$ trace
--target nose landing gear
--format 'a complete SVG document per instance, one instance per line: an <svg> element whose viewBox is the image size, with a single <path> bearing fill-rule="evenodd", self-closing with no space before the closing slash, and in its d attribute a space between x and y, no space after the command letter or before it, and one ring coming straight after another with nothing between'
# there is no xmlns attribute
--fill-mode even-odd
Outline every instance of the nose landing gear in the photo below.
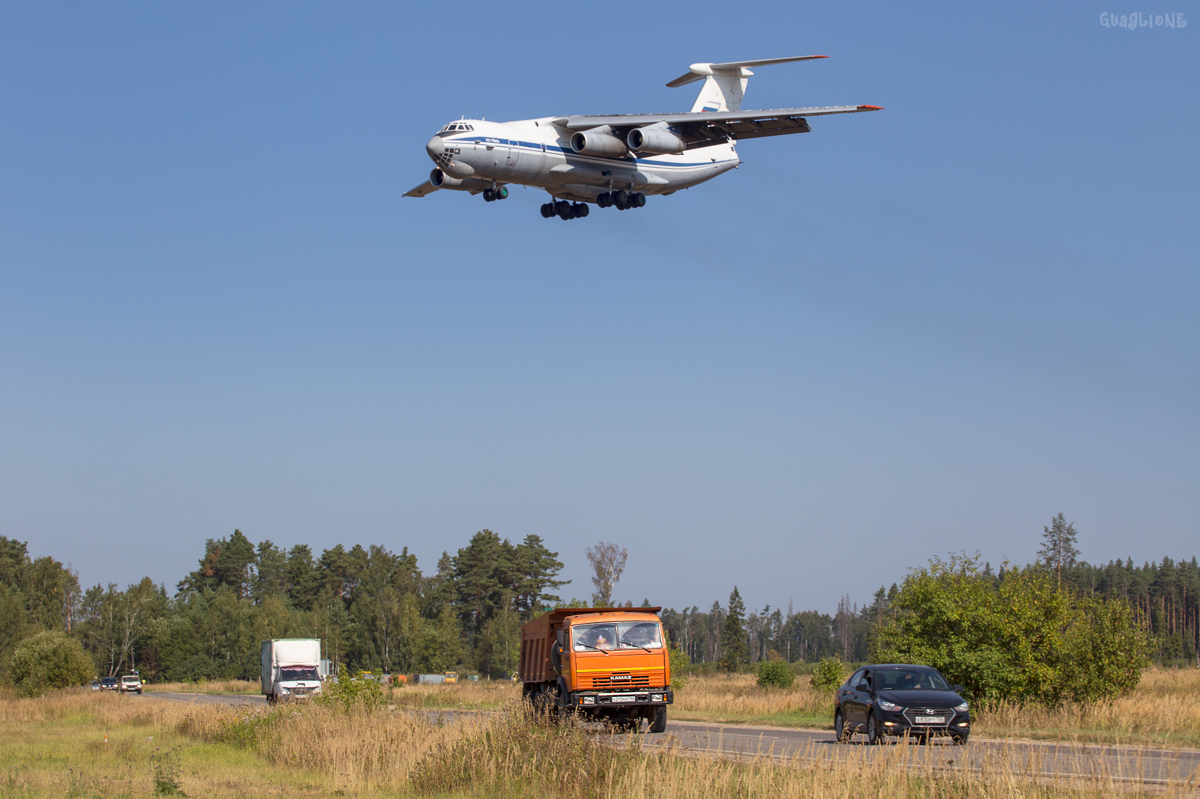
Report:
<svg viewBox="0 0 1200 799"><path fill-rule="evenodd" d="M644 207L646 203L646 196L642 193L628 193L623 190L618 190L614 192L609 192L600 194L597 199L597 204L603 208L614 206L621 210Z"/></svg>
<svg viewBox="0 0 1200 799"><path fill-rule="evenodd" d="M541 215L546 219L556 216L564 220L576 219L588 216L589 212L589 206L585 203L570 203L561 200L554 202L545 204L541 206Z"/></svg>
<svg viewBox="0 0 1200 799"><path fill-rule="evenodd" d="M483 197L486 202L491 202L495 200L501 200L506 199L509 195L509 191L506 186L501 186L494 189L492 188L484 189L482 193Z"/></svg>

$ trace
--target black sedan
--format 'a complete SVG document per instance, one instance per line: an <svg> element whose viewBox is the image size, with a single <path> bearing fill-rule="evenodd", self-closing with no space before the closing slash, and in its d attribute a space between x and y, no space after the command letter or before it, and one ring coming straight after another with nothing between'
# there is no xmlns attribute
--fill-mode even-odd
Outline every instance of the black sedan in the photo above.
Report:
<svg viewBox="0 0 1200 799"><path fill-rule="evenodd" d="M848 742L856 732L864 732L872 745L883 742L886 736L914 736L924 743L932 736L949 736L957 744L965 744L969 737L971 721L967 702L960 696L963 686L951 686L936 669L926 666L895 664L866 665L855 672L837 691L834 725L838 742Z"/></svg>
<svg viewBox="0 0 1200 799"><path fill-rule="evenodd" d="M119 691L120 688L120 684L118 679L114 677L105 677L100 682L100 689L103 690Z"/></svg>

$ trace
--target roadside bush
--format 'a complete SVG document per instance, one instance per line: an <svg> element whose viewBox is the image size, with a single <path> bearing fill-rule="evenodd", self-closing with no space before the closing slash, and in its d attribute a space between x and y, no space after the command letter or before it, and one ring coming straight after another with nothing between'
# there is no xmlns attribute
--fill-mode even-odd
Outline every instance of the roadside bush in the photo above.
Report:
<svg viewBox="0 0 1200 799"><path fill-rule="evenodd" d="M668 653L671 675L671 686L673 690L685 689L689 681L692 666L690 656L668 639Z"/></svg>
<svg viewBox="0 0 1200 799"><path fill-rule="evenodd" d="M19 694L26 697L39 696L51 690L86 684L94 676L94 664L78 642L59 631L45 631L21 642L14 650L10 665L10 676L14 686Z"/></svg>
<svg viewBox="0 0 1200 799"><path fill-rule="evenodd" d="M985 700L1034 701L1053 706L1066 701L1091 702L1120 696L1134 689L1148 660L1145 636L1135 627L1128 605L1122 601L1077 597L1059 589L1047 573L1033 569L1007 571L1000 580L981 572L979 556L951 555L949 561L932 560L929 567L911 572L893 600L891 616L881 628L875 655L876 662L916 663L936 667L953 683L961 683L972 696Z"/></svg>
<svg viewBox="0 0 1200 799"><path fill-rule="evenodd" d="M339 707L347 712L357 707L369 711L377 710L384 705L385 699L379 682L369 677L358 677L356 678L343 678L327 681L322 689L321 695L315 699L317 703L328 706Z"/></svg>
<svg viewBox="0 0 1200 799"><path fill-rule="evenodd" d="M816 664L812 672L810 679L812 686L818 690L832 693L847 677L845 664L839 659L834 657L826 657Z"/></svg>
<svg viewBox="0 0 1200 799"><path fill-rule="evenodd" d="M760 663L757 668L757 686L765 688L790 688L794 681L795 676L790 667L786 662L780 659L772 659Z"/></svg>

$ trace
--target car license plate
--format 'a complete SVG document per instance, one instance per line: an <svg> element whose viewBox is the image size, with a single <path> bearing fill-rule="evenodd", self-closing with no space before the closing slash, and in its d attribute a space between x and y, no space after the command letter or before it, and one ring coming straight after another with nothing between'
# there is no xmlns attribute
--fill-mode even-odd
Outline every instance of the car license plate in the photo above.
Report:
<svg viewBox="0 0 1200 799"><path fill-rule="evenodd" d="M631 703L635 701L636 697L632 695L614 695L611 700L615 703Z"/></svg>
<svg viewBox="0 0 1200 799"><path fill-rule="evenodd" d="M918 724L940 724L944 721L943 717L937 716L918 716L913 720Z"/></svg>

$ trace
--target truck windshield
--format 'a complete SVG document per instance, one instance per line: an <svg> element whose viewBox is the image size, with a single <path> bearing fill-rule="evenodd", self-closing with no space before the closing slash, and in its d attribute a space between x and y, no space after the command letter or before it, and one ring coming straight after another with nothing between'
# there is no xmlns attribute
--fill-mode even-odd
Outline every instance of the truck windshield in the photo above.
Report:
<svg viewBox="0 0 1200 799"><path fill-rule="evenodd" d="M280 681L289 681L310 680L315 681L319 679L316 667L310 666L293 666L289 667L281 667L280 672Z"/></svg>
<svg viewBox="0 0 1200 799"><path fill-rule="evenodd" d="M576 625L572 628L573 651L647 649L662 648L662 639L660 627L657 622L619 622Z"/></svg>

